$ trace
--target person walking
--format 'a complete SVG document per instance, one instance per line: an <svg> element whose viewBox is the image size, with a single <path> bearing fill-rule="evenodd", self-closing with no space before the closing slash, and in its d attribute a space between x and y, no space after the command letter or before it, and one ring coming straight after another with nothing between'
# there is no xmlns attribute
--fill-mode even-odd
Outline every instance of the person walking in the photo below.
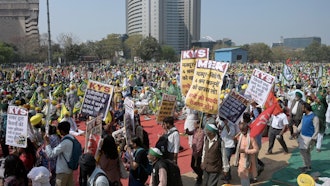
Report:
<svg viewBox="0 0 330 186"><path fill-rule="evenodd" d="M153 172L152 172L149 185L152 186L167 186L167 170L166 164L162 161L161 161L163 153L157 148L151 148L149 149L148 158L149 162L152 164L153 168Z"/></svg>
<svg viewBox="0 0 330 186"><path fill-rule="evenodd" d="M305 173L311 171L311 149L316 142L317 137L319 130L319 118L312 112L312 108L311 105L305 102L303 105L303 111L305 114L302 119L301 123L298 128L297 131L294 135L297 136L299 135L298 139L298 143L303 162L304 162L304 166L300 168L301 172Z"/></svg>
<svg viewBox="0 0 330 186"><path fill-rule="evenodd" d="M226 156L225 147L223 142L218 134L218 128L213 124L207 124L205 127L205 132L206 136L204 140L204 144L202 156L202 161L201 166L203 170L203 185L208 186L216 186L220 181L220 176L222 173L226 175L228 173L229 169L229 165L228 160Z"/></svg>
<svg viewBox="0 0 330 186"><path fill-rule="evenodd" d="M196 128L192 131L189 131L189 129L187 127L185 133L191 136L192 136L192 144L191 148L192 148L191 167L196 174L197 174L196 185L198 185L202 184L203 176L203 171L201 168L201 162L203 149L204 141L204 132L198 119L194 123L194 127Z"/></svg>
<svg viewBox="0 0 330 186"><path fill-rule="evenodd" d="M272 154L273 153L272 150L274 146L275 139L277 139L282 147L285 153L288 153L288 149L283 137L283 135L285 132L287 128L289 123L287 117L286 113L284 104L280 102L280 103L282 110L283 111L276 115L272 115L271 124L269 131L268 137L269 139L269 146L266 155Z"/></svg>
<svg viewBox="0 0 330 186"><path fill-rule="evenodd" d="M291 136L290 135L290 140L294 139L293 133L294 133L293 125L294 126L298 127L299 123L300 124L303 114L303 105L304 101L302 101L302 99L303 95L299 92L297 92L296 91L294 100L292 102L290 109L290 118L288 127L289 127L290 132Z"/></svg>

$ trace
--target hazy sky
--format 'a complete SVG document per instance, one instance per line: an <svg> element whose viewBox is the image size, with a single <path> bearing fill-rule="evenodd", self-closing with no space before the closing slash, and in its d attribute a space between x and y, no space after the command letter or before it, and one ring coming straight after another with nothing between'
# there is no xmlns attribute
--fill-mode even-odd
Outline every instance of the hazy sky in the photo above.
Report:
<svg viewBox="0 0 330 186"><path fill-rule="evenodd" d="M216 40L218 39L229 38L238 45L263 42L270 46L274 42L279 42L281 37L307 37L316 36L321 37L323 44L330 45L330 0L202 0L201 31L201 38L205 36L209 36ZM81 42L89 40L98 41L112 33L122 34L126 32L125 17L125 0L49 0L50 6L50 14L51 32L52 40L56 41L57 36L62 33L70 33L79 38ZM41 34L47 32L47 11L46 0L40 0L39 29Z"/></svg>

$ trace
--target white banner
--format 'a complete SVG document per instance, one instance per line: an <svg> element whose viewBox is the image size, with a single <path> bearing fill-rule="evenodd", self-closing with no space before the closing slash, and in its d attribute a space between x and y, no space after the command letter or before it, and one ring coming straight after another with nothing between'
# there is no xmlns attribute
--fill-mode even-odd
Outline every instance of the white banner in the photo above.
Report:
<svg viewBox="0 0 330 186"><path fill-rule="evenodd" d="M275 80L275 77L269 74L255 68L252 74L247 88L244 94L245 96L250 98L260 105L263 106L267 99L269 93L272 87Z"/></svg>
<svg viewBox="0 0 330 186"><path fill-rule="evenodd" d="M27 146L27 141L28 133L27 135L28 119L28 111L24 108L19 107L15 106L9 106L7 112L7 117L6 138L6 145L18 147L22 148L26 148Z"/></svg>

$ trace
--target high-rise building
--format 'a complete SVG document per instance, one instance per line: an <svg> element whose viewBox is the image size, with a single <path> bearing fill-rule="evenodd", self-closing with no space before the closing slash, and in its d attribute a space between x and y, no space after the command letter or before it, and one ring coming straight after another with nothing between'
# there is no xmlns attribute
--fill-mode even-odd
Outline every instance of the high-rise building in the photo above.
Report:
<svg viewBox="0 0 330 186"><path fill-rule="evenodd" d="M182 50L190 49L192 40L199 40L200 38L201 3L201 0L126 0L126 33L129 35L136 34L140 34L144 36L151 36L157 39L160 44L172 46L178 53Z"/></svg>
<svg viewBox="0 0 330 186"><path fill-rule="evenodd" d="M15 45L19 48L23 45L28 45L31 49L31 45L39 45L39 31L38 27L39 5L39 0L0 0L0 41L8 43L11 43Z"/></svg>

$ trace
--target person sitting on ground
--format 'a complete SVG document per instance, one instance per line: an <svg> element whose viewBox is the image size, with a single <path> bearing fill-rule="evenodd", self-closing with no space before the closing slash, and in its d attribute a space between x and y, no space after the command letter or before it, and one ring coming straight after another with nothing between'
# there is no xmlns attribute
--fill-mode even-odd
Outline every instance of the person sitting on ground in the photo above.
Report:
<svg viewBox="0 0 330 186"><path fill-rule="evenodd" d="M64 114L64 116L62 120L60 121L62 122L66 121L70 123L70 134L76 136L81 135L85 132L80 129L79 130L75 121L71 116L70 118L70 112L68 111L67 110Z"/></svg>

